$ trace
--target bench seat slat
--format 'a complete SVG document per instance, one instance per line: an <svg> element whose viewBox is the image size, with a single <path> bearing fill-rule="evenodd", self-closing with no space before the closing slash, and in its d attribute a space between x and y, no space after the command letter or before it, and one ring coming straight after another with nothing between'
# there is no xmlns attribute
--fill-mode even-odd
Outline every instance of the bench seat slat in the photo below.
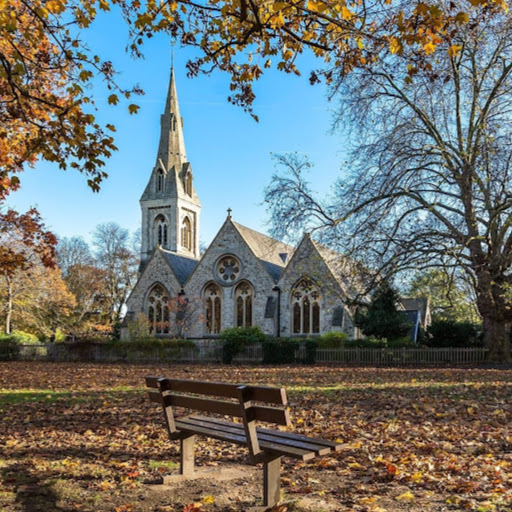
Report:
<svg viewBox="0 0 512 512"><path fill-rule="evenodd" d="M219 440L232 442L238 444L247 444L246 438L244 432L239 435L233 433L214 429L196 424L192 422L188 422L186 418L175 421L178 429L192 433L214 438ZM275 443L271 441L260 441L260 446L263 450L277 453L304 461L313 459L316 455L313 451Z"/></svg>
<svg viewBox="0 0 512 512"><path fill-rule="evenodd" d="M165 379L171 384L170 389L174 391L188 393L193 393L230 398L238 398L238 389L240 385L215 382L195 381L172 379ZM270 403L280 405L286 405L287 401L285 389L267 386L258 386L246 385L248 400ZM158 383L159 377L146 377L146 385L150 388L158 389Z"/></svg>
<svg viewBox="0 0 512 512"><path fill-rule="evenodd" d="M176 426L179 430L187 432L196 433L208 437L237 444L244 445L247 443L245 435L243 433L239 435L235 434L193 425L188 423L184 420L180 419L181 420L176 420Z"/></svg>
<svg viewBox="0 0 512 512"><path fill-rule="evenodd" d="M323 445L319 445L313 442L294 439L292 436L280 436L274 435L275 431L269 430L264 433L261 429L257 428L258 439L260 442L265 441L281 444L314 452L318 456L326 455L332 451L330 447ZM234 433L243 432L243 425L230 422L218 422L210 421L210 418L193 416L187 418L187 422L191 422L198 425Z"/></svg>
<svg viewBox="0 0 512 512"><path fill-rule="evenodd" d="M309 442L320 445L329 447L336 452L341 451L342 447L342 444L329 440L315 437L311 437L300 434L290 432L286 432L264 428L259 426L256 431L260 432L280 437L280 436L300 441ZM211 417L200 417L202 418L206 418L213 423L217 423L221 425L226 422L217 418Z"/></svg>

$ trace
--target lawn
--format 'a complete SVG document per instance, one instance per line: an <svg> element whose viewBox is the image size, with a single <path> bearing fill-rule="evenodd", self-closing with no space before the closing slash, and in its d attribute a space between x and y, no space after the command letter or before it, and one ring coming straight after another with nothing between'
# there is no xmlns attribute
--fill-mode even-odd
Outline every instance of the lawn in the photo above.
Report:
<svg viewBox="0 0 512 512"><path fill-rule="evenodd" d="M0 512L99 511L211 512L240 511L257 504L261 493L261 470L237 464L246 460L244 449L208 440L197 443L197 463L202 466L222 466L233 470L232 478L224 480L197 480L165 488L157 483L160 477L176 470L178 443L168 443L160 410L148 402L143 389L143 376L151 374L185 378L281 385L288 389L294 430L343 442L343 450L334 456L303 463L285 459L283 470L283 503L278 512L311 511L512 511L512 371L465 369L392 369L313 367L144 366L14 362L0 364Z"/></svg>

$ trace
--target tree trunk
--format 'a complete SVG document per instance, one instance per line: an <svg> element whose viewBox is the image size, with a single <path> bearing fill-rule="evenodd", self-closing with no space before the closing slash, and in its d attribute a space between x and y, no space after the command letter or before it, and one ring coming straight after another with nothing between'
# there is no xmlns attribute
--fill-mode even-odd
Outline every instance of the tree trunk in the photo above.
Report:
<svg viewBox="0 0 512 512"><path fill-rule="evenodd" d="M7 300L6 311L5 328L5 332L7 335L11 334L12 311L13 309L13 284L9 278L7 281Z"/></svg>
<svg viewBox="0 0 512 512"><path fill-rule="evenodd" d="M495 317L483 316L483 336L484 346L489 349L488 358L488 362L501 363L512 363L510 334L511 326L510 322L499 320Z"/></svg>

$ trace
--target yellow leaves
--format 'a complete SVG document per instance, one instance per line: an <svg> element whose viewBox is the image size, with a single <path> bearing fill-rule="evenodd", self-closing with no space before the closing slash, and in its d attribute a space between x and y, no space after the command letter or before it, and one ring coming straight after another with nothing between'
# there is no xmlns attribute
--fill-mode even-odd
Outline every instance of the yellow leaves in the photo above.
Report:
<svg viewBox="0 0 512 512"><path fill-rule="evenodd" d="M202 498L202 503L205 504L213 504L215 501L215 497L212 495L207 495Z"/></svg>
<svg viewBox="0 0 512 512"><path fill-rule="evenodd" d="M415 483L418 483L422 481L424 477L423 473L419 472L415 472L409 479Z"/></svg>
<svg viewBox="0 0 512 512"><path fill-rule="evenodd" d="M455 17L455 21L460 24L463 24L468 22L469 20L469 16L467 12L459 12Z"/></svg>
<svg viewBox="0 0 512 512"><path fill-rule="evenodd" d="M436 51L436 46L433 41L429 41L428 43L423 46L423 49L426 54L426 55L430 55Z"/></svg>
<svg viewBox="0 0 512 512"><path fill-rule="evenodd" d="M93 73L89 70L82 70L79 75L79 79L84 82L88 81L91 77L92 79Z"/></svg>
<svg viewBox="0 0 512 512"><path fill-rule="evenodd" d="M448 49L448 55L451 57L455 57L459 55L461 50L462 50L462 46L460 45L451 45Z"/></svg>
<svg viewBox="0 0 512 512"><path fill-rule="evenodd" d="M115 94L111 94L108 98L108 104L115 105L117 105L119 101L119 99L117 95Z"/></svg>
<svg viewBox="0 0 512 512"><path fill-rule="evenodd" d="M138 111L140 107L138 105L134 104L130 104L128 107L128 112L131 114L137 114Z"/></svg>
<svg viewBox="0 0 512 512"><path fill-rule="evenodd" d="M416 497L414 495L411 491L407 491L402 494L396 497L395 500L406 503L410 503L415 501Z"/></svg>
<svg viewBox="0 0 512 512"><path fill-rule="evenodd" d="M55 14L60 14L66 10L66 0L49 0L45 5L46 10L50 13Z"/></svg>
<svg viewBox="0 0 512 512"><path fill-rule="evenodd" d="M280 27L284 25L285 24L285 20L282 11L279 11L276 15L271 18L271 23L270 21L271 26L278 27Z"/></svg>
<svg viewBox="0 0 512 512"><path fill-rule="evenodd" d="M354 17L354 13L352 12L344 5L343 7L342 5L342 12L341 10L342 17L344 20L349 21Z"/></svg>
<svg viewBox="0 0 512 512"><path fill-rule="evenodd" d="M107 491L116 488L116 484L110 481L105 480L100 482L99 487L102 491Z"/></svg>
<svg viewBox="0 0 512 512"><path fill-rule="evenodd" d="M307 4L307 8L312 11L322 13L328 9L328 5L323 2L320 0L308 0Z"/></svg>
<svg viewBox="0 0 512 512"><path fill-rule="evenodd" d="M403 46L402 41L395 37L392 37L389 43L389 48L391 53L394 54L401 54L403 50Z"/></svg>

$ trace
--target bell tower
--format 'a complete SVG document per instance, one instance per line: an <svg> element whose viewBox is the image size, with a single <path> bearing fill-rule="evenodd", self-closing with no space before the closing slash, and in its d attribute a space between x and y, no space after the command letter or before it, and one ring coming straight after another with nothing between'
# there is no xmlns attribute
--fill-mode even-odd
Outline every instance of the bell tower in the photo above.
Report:
<svg viewBox="0 0 512 512"><path fill-rule="evenodd" d="M145 190L140 200L142 214L141 239L141 269L158 246L187 257L199 259L199 223L201 204L194 188L192 168L186 157L183 129L183 120L180 113L175 80L174 68L171 67L169 85L164 112L161 116L161 123L160 139L155 164Z"/></svg>

